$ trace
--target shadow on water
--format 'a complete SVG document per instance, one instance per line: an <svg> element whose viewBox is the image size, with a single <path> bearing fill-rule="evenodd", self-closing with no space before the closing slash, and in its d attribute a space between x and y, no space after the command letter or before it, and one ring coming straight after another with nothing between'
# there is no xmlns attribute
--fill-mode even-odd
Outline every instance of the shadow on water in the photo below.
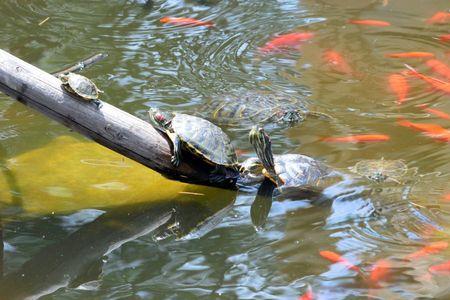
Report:
<svg viewBox="0 0 450 300"><path fill-rule="evenodd" d="M37 299L42 296L50 294L63 287L76 287L101 278L104 256L121 247L124 243L135 240L143 236L150 235L154 242L154 249L156 253L161 239L177 239L201 237L218 224L232 206L234 202L235 192L226 192L207 203L196 201L189 195L178 200L167 201L123 207L108 211L63 239L44 248L34 255L18 269L4 276L0 281L0 299Z"/></svg>

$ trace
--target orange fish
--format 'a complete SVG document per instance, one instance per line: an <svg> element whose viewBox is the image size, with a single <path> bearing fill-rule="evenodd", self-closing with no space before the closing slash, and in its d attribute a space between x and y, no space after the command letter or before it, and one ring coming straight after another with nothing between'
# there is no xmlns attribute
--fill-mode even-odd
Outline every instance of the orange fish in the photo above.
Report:
<svg viewBox="0 0 450 300"><path fill-rule="evenodd" d="M346 259L339 254L331 251L320 251L319 254L326 259L334 263L340 263L346 266L347 268L357 272L360 272L360 268L356 266Z"/></svg>
<svg viewBox="0 0 450 300"><path fill-rule="evenodd" d="M378 286L379 281L386 281L388 277L390 274L392 266L390 262L389 261L384 259L379 259L373 266L368 279L371 286Z"/></svg>
<svg viewBox="0 0 450 300"><path fill-rule="evenodd" d="M441 80L436 78L427 76L420 73L416 70L410 66L405 64L406 67L411 71L410 74L428 83L434 88L437 90L444 91L442 92L450 93L450 83Z"/></svg>
<svg viewBox="0 0 450 300"><path fill-rule="evenodd" d="M385 54L386 57L395 58L427 58L434 57L434 54L429 52L401 52L399 53L391 53Z"/></svg>
<svg viewBox="0 0 450 300"><path fill-rule="evenodd" d="M447 261L447 262L440 264L431 266L427 269L432 273L435 273L433 274L439 273L447 275L450 275L450 261Z"/></svg>
<svg viewBox="0 0 450 300"><path fill-rule="evenodd" d="M189 25L194 26L198 26L213 27L214 23L211 21L203 21L196 19L192 18L174 17L169 17L167 16L160 19L160 22L165 23L176 25L180 25L189 26Z"/></svg>
<svg viewBox="0 0 450 300"><path fill-rule="evenodd" d="M429 255L438 253L448 248L448 242L442 241L438 242L435 242L423 247L423 248L406 256L405 258L409 260L415 260Z"/></svg>
<svg viewBox="0 0 450 300"><path fill-rule="evenodd" d="M445 201L450 201L450 193L445 195L443 197L444 202Z"/></svg>
<svg viewBox="0 0 450 300"><path fill-rule="evenodd" d="M399 126L409 127L417 130L422 132L425 135L437 140L445 142L450 142L450 130L448 130L440 126L441 125L426 123L414 123L404 119L400 119L398 122Z"/></svg>
<svg viewBox="0 0 450 300"><path fill-rule="evenodd" d="M449 42L450 40L450 34L443 34L445 35L440 35L439 37L440 41L445 42Z"/></svg>
<svg viewBox="0 0 450 300"><path fill-rule="evenodd" d="M263 46L259 48L259 53L266 54L280 51L281 49L290 48L294 48L299 47L301 43L311 39L316 35L312 32L295 32L297 33L292 33L280 35L272 39Z"/></svg>
<svg viewBox="0 0 450 300"><path fill-rule="evenodd" d="M426 23L431 24L444 24L450 22L450 13L448 12L440 11L436 13L433 16L426 20Z"/></svg>
<svg viewBox="0 0 450 300"><path fill-rule="evenodd" d="M324 61L330 66L330 68L336 72L345 74L349 74L354 73L352 69L340 53L333 50L328 50L324 52L323 57Z"/></svg>
<svg viewBox="0 0 450 300"><path fill-rule="evenodd" d="M390 74L388 78L389 86L393 93L397 94L397 104L401 104L406 101L406 98L409 91L409 87L408 82L406 78L400 74Z"/></svg>
<svg viewBox="0 0 450 300"><path fill-rule="evenodd" d="M365 20L348 20L348 23L352 24L361 25L373 26L382 27L389 26L392 24L384 21L367 19Z"/></svg>
<svg viewBox="0 0 450 300"><path fill-rule="evenodd" d="M427 61L426 62L425 64L429 67L436 73L444 77L449 80L450 80L450 67L448 66L444 63L436 59L431 59Z"/></svg>
<svg viewBox="0 0 450 300"><path fill-rule="evenodd" d="M417 106L419 107L425 111L438 117L443 119L450 120L450 115L440 110L431 108L428 107L427 104L422 104Z"/></svg>
<svg viewBox="0 0 450 300"><path fill-rule="evenodd" d="M312 291L312 289L310 285L309 284L307 290L305 294L299 297L299 300L312 300L314 299L314 295Z"/></svg>
<svg viewBox="0 0 450 300"><path fill-rule="evenodd" d="M375 142L388 141L390 138L390 136L382 134L366 134L364 135L355 135L340 137L331 137L323 138L322 141L329 142L343 142L349 143L370 142Z"/></svg>

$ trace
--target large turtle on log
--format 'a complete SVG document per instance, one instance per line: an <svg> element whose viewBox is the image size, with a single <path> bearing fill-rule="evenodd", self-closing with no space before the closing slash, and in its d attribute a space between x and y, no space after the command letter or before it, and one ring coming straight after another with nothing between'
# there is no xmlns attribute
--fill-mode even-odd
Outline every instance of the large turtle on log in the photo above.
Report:
<svg viewBox="0 0 450 300"><path fill-rule="evenodd" d="M239 175L240 166L238 163L236 152L229 138L219 127L208 121L198 117L180 113L170 113L151 108L149 112L151 122L154 127L168 136L173 145L173 153L171 161L174 166L179 166L183 158L183 151L188 152L207 164L215 168L214 174L217 175L210 178L214 181L220 181L231 178L236 179Z"/></svg>
<svg viewBox="0 0 450 300"><path fill-rule="evenodd" d="M255 90L256 91L247 91L240 94L228 95L216 99L208 105L206 118L219 125L236 126L248 128L254 125L277 124L287 126L302 122L309 116L328 119L333 119L332 117L324 113L312 111L308 108L308 102L304 99L286 95L281 93Z"/></svg>

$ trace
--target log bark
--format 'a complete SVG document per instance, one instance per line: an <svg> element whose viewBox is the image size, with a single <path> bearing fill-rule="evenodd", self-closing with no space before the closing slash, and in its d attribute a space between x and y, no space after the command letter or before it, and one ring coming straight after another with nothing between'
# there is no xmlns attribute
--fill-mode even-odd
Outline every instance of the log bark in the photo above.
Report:
<svg viewBox="0 0 450 300"><path fill-rule="evenodd" d="M170 161L171 155L171 146L167 139L156 130L147 122L136 117L110 104L103 102L101 107L97 108L95 104L83 101L73 96L62 88L60 80L48 73L0 49L0 91L89 138L162 174L167 177L186 182L211 185L231 187L235 184L229 182L220 184L210 182L208 171L202 167L185 161L177 168L173 167Z"/></svg>

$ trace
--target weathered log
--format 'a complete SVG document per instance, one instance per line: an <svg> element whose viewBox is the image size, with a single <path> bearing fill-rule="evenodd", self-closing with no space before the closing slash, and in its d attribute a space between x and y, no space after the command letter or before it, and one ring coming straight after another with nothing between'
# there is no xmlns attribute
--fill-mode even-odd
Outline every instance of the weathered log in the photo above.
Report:
<svg viewBox="0 0 450 300"><path fill-rule="evenodd" d="M211 183L209 179L209 172L201 166L191 165L185 161L177 169L170 163L171 151L169 142L147 122L136 117L116 107L104 102L99 109L95 104L80 100L63 89L59 79L44 71L0 49L0 90L15 99L93 140L158 172L167 177L181 181L201 184L232 187L234 183Z"/></svg>

